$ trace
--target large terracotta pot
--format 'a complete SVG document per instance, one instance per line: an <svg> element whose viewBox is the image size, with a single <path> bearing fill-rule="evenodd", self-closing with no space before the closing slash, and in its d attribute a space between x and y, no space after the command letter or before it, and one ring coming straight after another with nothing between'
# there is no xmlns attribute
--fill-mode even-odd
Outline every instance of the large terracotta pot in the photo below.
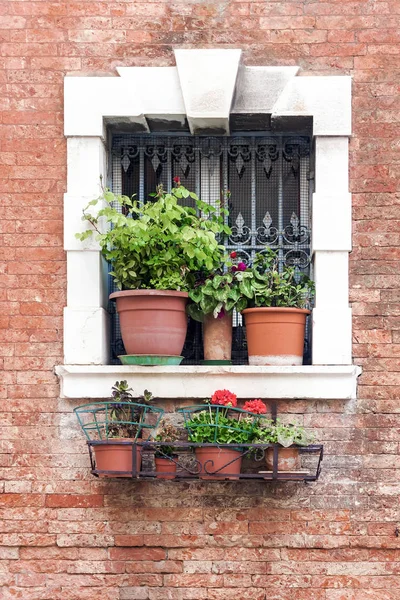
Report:
<svg viewBox="0 0 400 600"><path fill-rule="evenodd" d="M155 470L159 473L155 476L160 479L170 480L175 478L175 474L177 469L176 463L169 459L164 457L155 457ZM168 475L163 473L171 473Z"/></svg>
<svg viewBox="0 0 400 600"><path fill-rule="evenodd" d="M180 356L184 345L187 328L187 318L185 310L188 297L187 292L156 290L129 290L112 293L109 298L116 300L120 321L121 333L127 355L145 355Z"/></svg>
<svg viewBox="0 0 400 600"><path fill-rule="evenodd" d="M118 444L112 443L118 441L129 441L125 438L114 438L105 442L92 446L94 453L96 465L96 469L104 471L117 471L120 473L110 474L100 474L99 477L132 477L133 461L132 444ZM136 446L136 470L140 472L142 459L141 452L141 446ZM139 438L137 441L140 442Z"/></svg>
<svg viewBox="0 0 400 600"><path fill-rule="evenodd" d="M195 450L196 460L200 463L201 469L199 476L202 479L225 479L234 480L238 479L241 471L242 456L240 451L222 447L197 447ZM235 461L230 464L226 464L232 461ZM230 473L230 477L226 475Z"/></svg>
<svg viewBox="0 0 400 600"><path fill-rule="evenodd" d="M301 467L301 461L300 456L299 449L294 447L290 447L286 448L282 447L278 449L278 471L298 471ZM266 451L265 460L267 466L272 472L273 468L273 447L269 447Z"/></svg>
<svg viewBox="0 0 400 600"><path fill-rule="evenodd" d="M242 310L245 317L246 332L249 360L249 365L301 365L303 361L303 352L306 318L311 312L305 309L272 307L262 307Z"/></svg>
<svg viewBox="0 0 400 600"><path fill-rule="evenodd" d="M227 361L231 361L232 341L232 313L227 313L221 318L214 318L213 314L211 313L207 315L204 315L203 326L203 335L204 359L208 361L210 360Z"/></svg>

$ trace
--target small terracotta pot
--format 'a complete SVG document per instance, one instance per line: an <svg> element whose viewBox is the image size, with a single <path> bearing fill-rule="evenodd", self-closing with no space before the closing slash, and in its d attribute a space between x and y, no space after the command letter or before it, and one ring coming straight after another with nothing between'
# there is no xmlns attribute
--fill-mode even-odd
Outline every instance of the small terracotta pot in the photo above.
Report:
<svg viewBox="0 0 400 600"><path fill-rule="evenodd" d="M286 448L282 447L283 448L278 448L278 471L298 471L301 467L300 453L298 448L290 447ZM273 470L273 447L269 447L266 451L265 460L267 467L271 470Z"/></svg>
<svg viewBox="0 0 400 600"><path fill-rule="evenodd" d="M241 471L242 456L240 451L222 447L199 447L195 449L196 460L200 463L201 469L199 476L202 479L225 479L234 480L238 479Z"/></svg>
<svg viewBox="0 0 400 600"><path fill-rule="evenodd" d="M171 460L167 458L161 457L155 457L155 470L160 473L156 474L156 478L170 480L176 477L175 472L176 474L177 467L176 463ZM168 475L160 474L161 473L169 473Z"/></svg>
<svg viewBox="0 0 400 600"><path fill-rule="evenodd" d="M146 355L177 356L181 355L185 340L187 328L187 318L185 310L188 297L187 292L156 290L128 290L111 294L109 299L115 299L120 320L121 333L126 352L130 355Z"/></svg>
<svg viewBox="0 0 400 600"><path fill-rule="evenodd" d="M107 474L99 474L100 477L112 478L115 477L132 477L133 463L132 444L114 444L113 441L129 441L125 438L114 438L111 440L105 441L101 444L92 446L95 458L96 469L103 471L116 471L121 473ZM142 459L141 452L141 446L136 446L136 470L140 472ZM136 441L140 442L141 438Z"/></svg>
<svg viewBox="0 0 400 600"><path fill-rule="evenodd" d="M249 361L249 365L301 365L303 361L303 353L306 318L311 312L305 309L272 307L258 307L244 310Z"/></svg>
<svg viewBox="0 0 400 600"><path fill-rule="evenodd" d="M214 318L213 313L204 315L203 326L203 335L204 357L205 360L220 360L227 361L231 359L232 345L232 313L227 313L221 318Z"/></svg>

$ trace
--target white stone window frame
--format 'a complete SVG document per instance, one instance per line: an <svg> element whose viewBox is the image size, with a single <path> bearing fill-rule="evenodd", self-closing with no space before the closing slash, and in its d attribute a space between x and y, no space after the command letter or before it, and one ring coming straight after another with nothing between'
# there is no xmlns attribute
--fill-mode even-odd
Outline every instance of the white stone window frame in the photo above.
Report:
<svg viewBox="0 0 400 600"><path fill-rule="evenodd" d="M175 50L176 67L120 67L115 77L65 77L65 114L64 131L67 138L67 190L64 200L64 247L67 253L67 306L64 312L64 364L55 368L61 382L61 396L67 398L107 398L114 380L126 378L137 393L148 387L155 396L167 398L205 398L219 388L233 389L239 397L334 399L348 399L356 397L356 381L361 369L352 364L352 320L349 296L348 256L351 249L351 196L348 190L348 141L351 134L351 78L347 76L298 76L299 67L240 67L241 50ZM312 118L315 166L315 192L312 199L312 251L317 300L312 315L312 365L299 367L256 367L242 366L220 367L191 366L169 367L109 366L109 316L106 309L108 300L106 269L98 244L91 238L83 244L74 237L87 226L81 219L83 207L100 193L100 176L107 182L109 146L106 126L128 124L137 131L149 132L149 122L189 123L192 135L209 130L229 133L230 113L270 118L273 131L279 131L294 119Z"/></svg>

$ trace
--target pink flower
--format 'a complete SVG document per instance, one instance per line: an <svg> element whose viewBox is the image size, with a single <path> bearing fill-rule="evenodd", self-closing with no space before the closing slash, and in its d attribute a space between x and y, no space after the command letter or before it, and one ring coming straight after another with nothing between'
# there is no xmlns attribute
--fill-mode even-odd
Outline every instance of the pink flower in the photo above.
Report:
<svg viewBox="0 0 400 600"><path fill-rule="evenodd" d="M241 271L245 271L247 267L245 263L241 262L239 262L237 266L238 270Z"/></svg>
<svg viewBox="0 0 400 600"><path fill-rule="evenodd" d="M227 390L217 390L211 398L211 404L218 405L236 407L237 405L237 396L231 392Z"/></svg>
<svg viewBox="0 0 400 600"><path fill-rule="evenodd" d="M238 270L237 266L234 265L231 267L231 271L234 273L238 271Z"/></svg>
<svg viewBox="0 0 400 600"><path fill-rule="evenodd" d="M236 251L232 251L230 254L230 257L233 259L237 257L237 253Z"/></svg>
<svg viewBox="0 0 400 600"><path fill-rule="evenodd" d="M267 412L267 408L265 404L260 400L262 399L255 399L246 402L243 407L243 410L245 410L254 414L264 414Z"/></svg>
<svg viewBox="0 0 400 600"><path fill-rule="evenodd" d="M223 306L218 314L217 318L220 319L222 319L225 315L226 314L224 309Z"/></svg>
<svg viewBox="0 0 400 600"><path fill-rule="evenodd" d="M173 181L177 186L181 185L180 177L179 176L175 176L173 179Z"/></svg>

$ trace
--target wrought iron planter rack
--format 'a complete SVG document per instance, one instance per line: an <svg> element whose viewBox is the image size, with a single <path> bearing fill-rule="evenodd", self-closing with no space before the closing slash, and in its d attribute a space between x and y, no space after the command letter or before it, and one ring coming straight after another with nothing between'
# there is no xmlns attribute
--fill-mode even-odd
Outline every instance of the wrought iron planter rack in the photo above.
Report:
<svg viewBox="0 0 400 600"><path fill-rule="evenodd" d="M98 477L115 477L131 478L136 481L145 480L165 479L173 476L170 481L179 482L206 478L207 481L222 481L226 480L237 481L253 480L274 481L302 481L307 482L316 481L320 474L323 455L323 445L315 444L303 447L297 446L301 457L304 457L305 467L295 471L284 471L278 469L278 450L283 447L278 444L241 444L240 449L233 447L241 452L238 458L253 457L249 471L238 474L228 473L218 474L236 460L229 458L226 463L217 470L212 470L212 465L203 464L204 471L201 475L201 464L195 459L194 449L200 447L215 447L217 444L199 444L184 442L167 443L163 442L126 440L111 440L107 442L101 441L87 441L91 465L91 473ZM97 469L93 448L108 443L131 447L132 455L132 471L107 471ZM177 472L159 472L154 469L154 462L153 458L156 450L161 457L169 458L176 467ZM272 470L267 470L264 459L266 449L273 447L273 461ZM163 447L173 448L176 453L172 458L163 452ZM233 448L232 445L219 444L219 448ZM138 456L141 457L141 465L138 464Z"/></svg>

